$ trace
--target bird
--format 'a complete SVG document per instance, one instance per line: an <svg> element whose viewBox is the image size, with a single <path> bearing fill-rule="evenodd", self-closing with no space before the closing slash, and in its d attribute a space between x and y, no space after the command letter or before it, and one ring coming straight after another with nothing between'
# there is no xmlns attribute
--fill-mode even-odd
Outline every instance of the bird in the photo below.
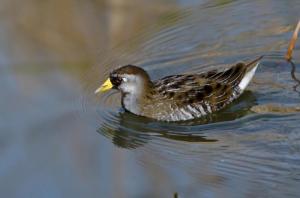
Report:
<svg viewBox="0 0 300 198"><path fill-rule="evenodd" d="M209 71L192 74L184 74L170 75L157 80L152 81L149 75L143 68L133 65L128 65L122 66L114 70L109 74L109 78L95 91L95 94L113 89L118 89L121 93L121 106L127 111L137 115L161 121L172 122L196 119L218 111L224 108L241 95L248 85L253 77L263 55L248 63L240 62L234 64L220 71L215 69Z"/></svg>

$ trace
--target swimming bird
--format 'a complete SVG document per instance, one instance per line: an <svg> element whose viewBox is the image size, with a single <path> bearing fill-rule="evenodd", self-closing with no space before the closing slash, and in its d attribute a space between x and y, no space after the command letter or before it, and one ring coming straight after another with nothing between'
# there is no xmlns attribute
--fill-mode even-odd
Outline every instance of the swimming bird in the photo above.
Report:
<svg viewBox="0 0 300 198"><path fill-rule="evenodd" d="M213 70L197 74L183 74L167 76L153 82L146 71L140 67L132 65L126 65L112 71L104 84L97 89L94 93L104 92L113 88L121 91L121 102L122 106L125 110L137 115L164 121L180 121L189 120L201 117L220 110L225 107L241 95L253 77L262 57L262 56L248 63L238 63L221 71Z"/></svg>

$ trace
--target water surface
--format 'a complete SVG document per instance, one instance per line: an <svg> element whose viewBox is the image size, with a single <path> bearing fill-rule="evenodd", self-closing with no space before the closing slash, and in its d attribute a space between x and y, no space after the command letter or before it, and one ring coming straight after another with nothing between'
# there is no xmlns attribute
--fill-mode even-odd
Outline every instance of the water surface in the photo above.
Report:
<svg viewBox="0 0 300 198"><path fill-rule="evenodd" d="M0 83L1 91L0 140L0 191L1 197L171 197L176 193L183 197L296 197L300 192L300 157L299 68L300 64L299 43L295 48L293 64L283 60L287 45L299 16L300 4L297 0L285 1L268 0L260 1L171 1L158 0L151 3L145 1L131 2L107 1L74 3L65 1L47 1L43 4L26 0L21 6L13 2L1 1L0 18ZM120 94L114 91L98 96L94 95L94 90L105 80L112 69L124 64L135 64L144 67L153 79L173 74L199 72L229 66L239 61L248 61L262 54L266 55L253 80L245 93L229 107L219 112L197 120L175 123L159 122L124 112L120 104Z"/></svg>

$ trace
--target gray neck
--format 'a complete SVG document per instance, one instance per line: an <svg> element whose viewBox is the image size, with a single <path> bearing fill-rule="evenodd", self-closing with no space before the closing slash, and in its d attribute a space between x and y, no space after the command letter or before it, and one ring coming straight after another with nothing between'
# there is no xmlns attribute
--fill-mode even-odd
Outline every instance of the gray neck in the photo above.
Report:
<svg viewBox="0 0 300 198"><path fill-rule="evenodd" d="M135 114L142 115L143 109L144 104L145 106L145 100L148 92L151 91L151 85L145 82L141 81L137 82L139 83L133 84L127 84L126 87L127 88L123 87L122 92L122 106L127 110Z"/></svg>
<svg viewBox="0 0 300 198"><path fill-rule="evenodd" d="M136 114L140 115L142 110L142 98L140 98L144 96L140 96L135 94L126 93L123 93L122 96L122 107L131 112L135 114Z"/></svg>

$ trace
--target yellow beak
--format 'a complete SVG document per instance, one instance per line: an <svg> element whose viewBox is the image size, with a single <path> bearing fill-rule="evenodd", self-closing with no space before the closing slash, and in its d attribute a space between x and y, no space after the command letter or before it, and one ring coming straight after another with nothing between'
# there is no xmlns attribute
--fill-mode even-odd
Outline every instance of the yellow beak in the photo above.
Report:
<svg viewBox="0 0 300 198"><path fill-rule="evenodd" d="M99 93L100 92L104 92L110 90L113 86L110 80L111 79L107 79L95 92L95 94Z"/></svg>

